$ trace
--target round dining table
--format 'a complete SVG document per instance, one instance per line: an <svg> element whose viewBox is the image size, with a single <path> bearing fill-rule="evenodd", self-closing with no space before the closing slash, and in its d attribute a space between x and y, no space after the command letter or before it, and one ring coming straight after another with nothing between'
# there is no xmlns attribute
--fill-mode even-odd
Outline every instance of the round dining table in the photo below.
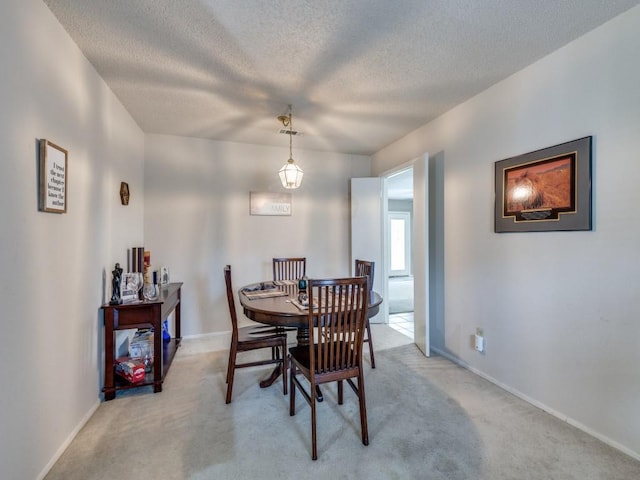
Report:
<svg viewBox="0 0 640 480"><path fill-rule="evenodd" d="M297 328L297 345L309 345L308 309L296 306L295 300L298 296L298 281L264 281L243 286L238 291L239 299L246 317L256 322L285 329ZM373 317L379 312L383 299L377 292L371 290L368 312L368 318ZM260 382L260 386L264 388L271 385L281 373L279 365L272 373L270 377Z"/></svg>
<svg viewBox="0 0 640 480"><path fill-rule="evenodd" d="M296 306L296 302L291 302L298 297L298 283L290 281L275 282L267 281L247 285L239 289L239 299L246 317L256 322L277 327L296 328L298 345L308 345L309 341L308 320L308 309ZM374 316L379 312L382 298L376 291L371 291L368 312L368 319Z"/></svg>

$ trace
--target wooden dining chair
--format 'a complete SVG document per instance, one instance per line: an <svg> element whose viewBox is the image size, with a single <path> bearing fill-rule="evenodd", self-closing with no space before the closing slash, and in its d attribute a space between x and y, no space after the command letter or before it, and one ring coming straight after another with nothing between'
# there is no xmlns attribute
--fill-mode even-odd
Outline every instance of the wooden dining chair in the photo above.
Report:
<svg viewBox="0 0 640 480"><path fill-rule="evenodd" d="M309 345L301 345L290 348L290 416L295 415L295 396L297 387L311 407L312 439L312 459L317 460L316 423L316 387L322 383L337 382L338 404L343 405L343 381L346 380L358 397L359 403L362 444L369 445L368 434L364 378L362 363L363 336L367 314L369 293L365 277L338 279L308 280L309 304L318 308L309 308L308 318ZM309 382L309 388L305 389L297 373L302 374ZM357 387L354 382L353 378L357 378Z"/></svg>
<svg viewBox="0 0 640 480"><path fill-rule="evenodd" d="M261 332L251 327L238 328L238 319L235 306L235 300L231 277L231 268L228 264L224 269L227 297L232 324L232 336L226 380L227 385L226 400L227 405L231 402L235 369L270 364L281 364L283 380L283 393L287 395L287 375L288 363L286 350L287 346L287 336L284 331L268 332ZM243 352L271 347L271 358L243 363L237 363L237 352Z"/></svg>
<svg viewBox="0 0 640 480"><path fill-rule="evenodd" d="M373 289L375 262L356 259L355 262L355 276L366 276L367 278L368 289L370 296ZM375 369L375 362L372 338L370 323L369 319L367 316L366 325L366 336L363 341L364 343L368 343L371 363L371 367Z"/></svg>
<svg viewBox="0 0 640 480"><path fill-rule="evenodd" d="M304 277L306 274L306 257L292 257L288 258L273 258L273 281L288 280L297 280Z"/></svg>

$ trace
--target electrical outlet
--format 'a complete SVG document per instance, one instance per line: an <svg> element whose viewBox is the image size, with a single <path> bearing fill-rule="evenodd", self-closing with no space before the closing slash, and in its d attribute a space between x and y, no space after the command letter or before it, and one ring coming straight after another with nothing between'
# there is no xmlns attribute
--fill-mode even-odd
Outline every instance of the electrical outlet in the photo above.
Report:
<svg viewBox="0 0 640 480"><path fill-rule="evenodd" d="M481 328L477 328L476 331L475 340L475 344L474 346L476 351L480 352L484 352L485 350L485 345L483 331Z"/></svg>

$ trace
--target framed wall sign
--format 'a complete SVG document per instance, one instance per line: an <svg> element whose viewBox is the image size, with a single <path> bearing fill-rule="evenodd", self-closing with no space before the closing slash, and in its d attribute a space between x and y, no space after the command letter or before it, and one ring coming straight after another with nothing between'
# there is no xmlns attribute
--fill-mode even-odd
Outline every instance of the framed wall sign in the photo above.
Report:
<svg viewBox="0 0 640 480"><path fill-rule="evenodd" d="M288 216L291 216L291 193L250 192L250 215Z"/></svg>
<svg viewBox="0 0 640 480"><path fill-rule="evenodd" d="M503 160L495 163L495 232L559 231L576 230L591 230L591 163L592 137L590 136Z"/></svg>
<svg viewBox="0 0 640 480"><path fill-rule="evenodd" d="M40 139L40 172L39 207L41 211L59 213L66 213L67 209L68 153L65 149L45 139Z"/></svg>

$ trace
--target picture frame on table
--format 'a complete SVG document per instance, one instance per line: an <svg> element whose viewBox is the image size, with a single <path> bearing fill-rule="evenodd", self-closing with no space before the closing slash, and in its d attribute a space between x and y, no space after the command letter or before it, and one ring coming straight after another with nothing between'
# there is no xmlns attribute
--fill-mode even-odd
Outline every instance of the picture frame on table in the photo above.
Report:
<svg viewBox="0 0 640 480"><path fill-rule="evenodd" d="M169 284L169 271L168 267L164 266L163 265L160 269L160 283L161 285L165 285Z"/></svg>
<svg viewBox="0 0 640 480"><path fill-rule="evenodd" d="M42 138L39 142L40 151L39 156L39 210L44 212L59 213L67 213L68 151L50 141Z"/></svg>
<svg viewBox="0 0 640 480"><path fill-rule="evenodd" d="M121 298L124 303L135 301L139 300L139 292L143 282L142 279L142 274L139 272L131 272L127 273L123 273L121 283Z"/></svg>
<svg viewBox="0 0 640 480"><path fill-rule="evenodd" d="M582 138L495 162L495 232L575 231L592 229L592 216L591 211L592 197L591 184L592 136Z"/></svg>

